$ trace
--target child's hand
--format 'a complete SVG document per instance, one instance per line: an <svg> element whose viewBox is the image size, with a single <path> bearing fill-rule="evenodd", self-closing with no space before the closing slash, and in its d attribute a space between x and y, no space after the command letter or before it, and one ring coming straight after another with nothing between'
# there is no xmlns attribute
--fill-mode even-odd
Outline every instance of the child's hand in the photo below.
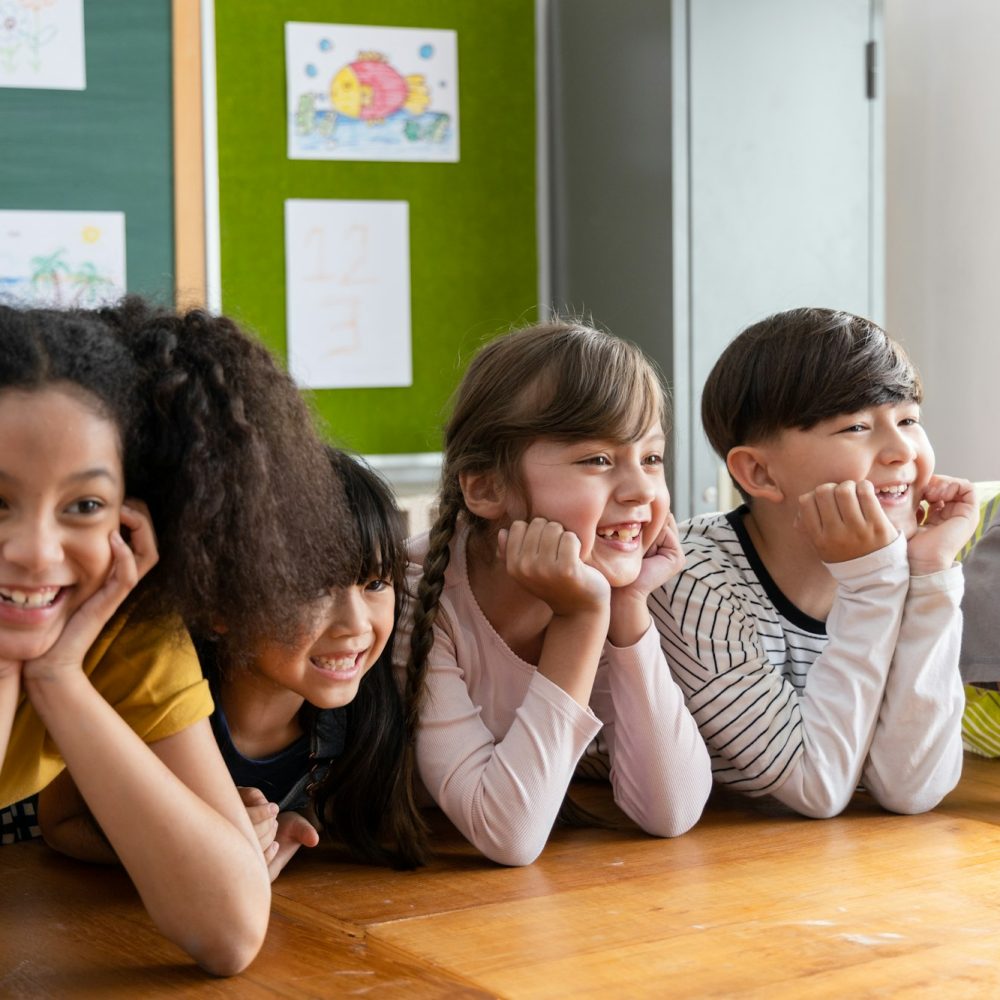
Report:
<svg viewBox="0 0 1000 1000"><path fill-rule="evenodd" d="M269 801L260 789L254 787L236 786L258 840L266 861L270 864L270 860L277 851L276 837L278 825L277 819L279 810L278 805Z"/></svg>
<svg viewBox="0 0 1000 1000"><path fill-rule="evenodd" d="M908 542L908 556L911 575L925 575L946 569L951 566L957 553L974 533L978 523L979 512L973 485L967 480L933 475L921 498L928 504L924 519Z"/></svg>
<svg viewBox="0 0 1000 1000"><path fill-rule="evenodd" d="M838 484L826 483L799 497L799 512L795 523L805 532L823 562L832 563L848 561L881 549L892 542L899 533L883 511L871 482L864 480L859 482L847 481Z"/></svg>
<svg viewBox="0 0 1000 1000"><path fill-rule="evenodd" d="M622 591L632 590L646 597L653 591L675 576L684 568L685 558L678 535L676 522L672 513L668 513L661 531L653 543L645 553L639 575L634 583L627 587L618 589Z"/></svg>
<svg viewBox="0 0 1000 1000"><path fill-rule="evenodd" d="M238 790L260 844L272 882L301 846L314 847L320 842L318 833L309 820L300 813L293 811L280 812L277 804L269 801L260 789L238 786Z"/></svg>
<svg viewBox="0 0 1000 1000"><path fill-rule="evenodd" d="M293 811L286 811L277 815L277 828L271 856L267 858L268 869L272 882L300 847L315 847L319 842L319 834L308 819L300 813Z"/></svg>
<svg viewBox="0 0 1000 1000"><path fill-rule="evenodd" d="M536 517L529 524L520 520L513 522L509 529L501 529L498 536L498 555L504 560L508 574L529 592L547 604L556 616L570 616L607 607L611 589L607 579L595 568L587 565L580 559L581 543L574 533L566 531L559 523Z"/></svg>
<svg viewBox="0 0 1000 1000"><path fill-rule="evenodd" d="M80 668L86 654L104 627L127 596L158 560L155 536L148 509L142 501L130 500L121 507L121 523L129 531L130 543L126 543L118 530L113 531L109 537L112 558L108 574L100 588L73 613L56 642L46 653L24 665L24 680L57 680L69 671Z"/></svg>
<svg viewBox="0 0 1000 1000"><path fill-rule="evenodd" d="M650 618L647 606L647 599L650 593L678 574L685 566L685 557L680 542L673 513L668 513L659 535L645 553L637 579L630 585L612 589L609 639L614 646L627 647L638 641L649 627Z"/></svg>

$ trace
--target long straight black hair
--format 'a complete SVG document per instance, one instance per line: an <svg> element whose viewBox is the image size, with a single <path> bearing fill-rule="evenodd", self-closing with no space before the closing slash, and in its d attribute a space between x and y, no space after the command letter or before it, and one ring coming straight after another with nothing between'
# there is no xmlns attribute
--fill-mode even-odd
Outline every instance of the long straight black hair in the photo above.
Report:
<svg viewBox="0 0 1000 1000"><path fill-rule="evenodd" d="M325 777L310 790L315 811L326 833L343 842L359 860L411 869L426 862L426 830L415 803L410 773L404 767L407 742L405 706L393 671L393 642L405 599L406 554L403 518L385 481L360 461L331 447L329 453L332 466L343 484L360 553L356 579L360 585L377 578L391 582L394 588L394 630L381 655L362 680L357 696L346 706L347 730L345 752L333 761Z"/></svg>

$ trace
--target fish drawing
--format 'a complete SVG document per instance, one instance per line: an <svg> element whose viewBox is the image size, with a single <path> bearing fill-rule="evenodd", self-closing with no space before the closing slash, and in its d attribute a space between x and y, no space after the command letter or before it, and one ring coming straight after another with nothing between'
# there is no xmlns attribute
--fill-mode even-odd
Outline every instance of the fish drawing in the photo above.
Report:
<svg viewBox="0 0 1000 1000"><path fill-rule="evenodd" d="M424 76L419 74L403 76L387 62L385 56L377 52L361 52L355 61L342 67L334 76L329 89L332 106L340 115L372 124L378 124L401 109L414 116L419 116L428 108L430 97Z"/></svg>

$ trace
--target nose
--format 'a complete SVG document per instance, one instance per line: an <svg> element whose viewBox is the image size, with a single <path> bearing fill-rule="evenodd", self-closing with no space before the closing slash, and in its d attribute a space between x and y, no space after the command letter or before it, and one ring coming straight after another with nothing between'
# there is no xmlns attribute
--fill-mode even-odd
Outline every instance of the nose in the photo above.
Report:
<svg viewBox="0 0 1000 1000"><path fill-rule="evenodd" d="M662 476L662 470L635 462L623 466L623 473L618 487L616 499L621 503L637 505L642 505L650 503L656 495L658 483L657 475Z"/></svg>
<svg viewBox="0 0 1000 1000"><path fill-rule="evenodd" d="M370 628L364 599L359 586L336 588L332 593L333 605L328 632L333 636L358 635L368 632Z"/></svg>
<svg viewBox="0 0 1000 1000"><path fill-rule="evenodd" d="M5 561L32 573L41 573L63 561L63 552L62 541L58 525L54 524L48 518L40 517L33 519L19 519L8 526L2 550Z"/></svg>
<svg viewBox="0 0 1000 1000"><path fill-rule="evenodd" d="M888 433L882 444L880 455L882 462L890 465L897 464L903 464L913 461L916 457L917 452L914 442L898 427L893 427Z"/></svg>

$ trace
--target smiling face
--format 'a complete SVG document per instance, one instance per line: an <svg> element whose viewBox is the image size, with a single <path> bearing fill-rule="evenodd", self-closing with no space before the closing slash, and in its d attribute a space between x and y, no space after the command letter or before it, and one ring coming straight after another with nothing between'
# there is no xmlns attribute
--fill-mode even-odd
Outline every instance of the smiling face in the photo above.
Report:
<svg viewBox="0 0 1000 1000"><path fill-rule="evenodd" d="M771 474L787 502L797 506L797 498L824 483L868 480L872 482L883 510L896 528L908 538L916 531L919 505L934 468L934 453L919 420L920 412L917 402L905 401L877 406L824 420L807 430L789 429L782 432L773 440L758 447Z"/></svg>
<svg viewBox="0 0 1000 1000"><path fill-rule="evenodd" d="M124 484L118 428L77 393L49 387L33 391L10 389L0 392L0 658L18 661L37 659L54 645L70 617L103 583L111 564L110 534L119 527Z"/></svg>
<svg viewBox="0 0 1000 1000"><path fill-rule="evenodd" d="M565 442L542 438L533 442L524 452L521 463L521 482L529 503L514 499L507 510L511 518L542 517L557 522L580 538L582 560L600 571L614 588L633 584L641 568L643 556L662 530L669 508L669 495L664 477L663 456L665 440L660 422L652 422L637 442L592 441Z"/></svg>
<svg viewBox="0 0 1000 1000"><path fill-rule="evenodd" d="M295 643L286 645L265 641L259 649L252 668L257 675L276 687L293 692L320 709L340 707L353 700L364 676L379 658L392 632L394 621L394 588L390 582L376 577L366 582L343 588L335 588L312 607L308 623Z"/></svg>

